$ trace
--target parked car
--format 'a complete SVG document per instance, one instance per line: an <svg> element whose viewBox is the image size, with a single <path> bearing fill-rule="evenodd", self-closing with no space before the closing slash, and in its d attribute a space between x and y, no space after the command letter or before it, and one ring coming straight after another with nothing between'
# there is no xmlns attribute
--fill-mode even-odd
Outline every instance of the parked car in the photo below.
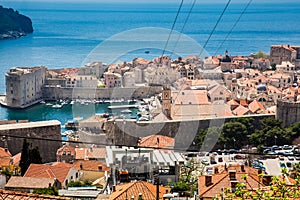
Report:
<svg viewBox="0 0 300 200"><path fill-rule="evenodd" d="M245 155L238 154L233 157L236 159L245 159Z"/></svg>
<svg viewBox="0 0 300 200"><path fill-rule="evenodd" d="M282 149L285 150L292 150L294 148L292 146L288 145L284 145Z"/></svg>
<svg viewBox="0 0 300 200"><path fill-rule="evenodd" d="M288 156L288 160L293 161L295 158L291 156Z"/></svg>
<svg viewBox="0 0 300 200"><path fill-rule="evenodd" d="M279 160L285 161L284 160L284 156L279 156Z"/></svg>

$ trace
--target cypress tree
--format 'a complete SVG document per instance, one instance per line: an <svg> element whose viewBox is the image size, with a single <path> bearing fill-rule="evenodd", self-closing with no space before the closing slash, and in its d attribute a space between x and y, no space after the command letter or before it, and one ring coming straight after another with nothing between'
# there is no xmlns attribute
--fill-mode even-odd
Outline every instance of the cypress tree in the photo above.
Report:
<svg viewBox="0 0 300 200"><path fill-rule="evenodd" d="M24 175L30 164L29 159L29 144L26 139L24 139L23 144L21 155L20 163L21 173L22 177Z"/></svg>
<svg viewBox="0 0 300 200"><path fill-rule="evenodd" d="M40 155L39 149L38 146L32 148L32 144L28 143L26 139L24 139L21 156L20 165L21 171L21 175L23 176L29 167L31 163L40 164L42 163L42 158Z"/></svg>

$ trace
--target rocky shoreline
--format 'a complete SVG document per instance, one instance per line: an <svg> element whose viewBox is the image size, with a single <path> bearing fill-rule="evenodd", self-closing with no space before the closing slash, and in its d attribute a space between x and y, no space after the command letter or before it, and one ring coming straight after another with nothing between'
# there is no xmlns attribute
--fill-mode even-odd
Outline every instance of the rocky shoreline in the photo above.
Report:
<svg viewBox="0 0 300 200"><path fill-rule="evenodd" d="M19 38L23 36L26 36L26 33L22 31L8 31L5 33L0 34L0 40L9 39L15 39Z"/></svg>

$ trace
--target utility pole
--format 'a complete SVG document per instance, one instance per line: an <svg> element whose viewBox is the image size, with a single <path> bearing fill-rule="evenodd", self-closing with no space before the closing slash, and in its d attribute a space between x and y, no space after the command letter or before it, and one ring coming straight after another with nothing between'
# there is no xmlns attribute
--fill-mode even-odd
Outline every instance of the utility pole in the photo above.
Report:
<svg viewBox="0 0 300 200"><path fill-rule="evenodd" d="M157 175L156 180L156 200L159 200L159 175Z"/></svg>

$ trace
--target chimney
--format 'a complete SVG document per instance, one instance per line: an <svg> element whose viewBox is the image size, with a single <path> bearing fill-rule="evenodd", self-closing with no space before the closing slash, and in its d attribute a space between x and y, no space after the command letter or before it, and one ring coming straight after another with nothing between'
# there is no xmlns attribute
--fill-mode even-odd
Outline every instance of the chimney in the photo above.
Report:
<svg viewBox="0 0 300 200"><path fill-rule="evenodd" d="M232 192L235 192L237 183L239 182L235 180L236 181L231 181L231 188Z"/></svg>
<svg viewBox="0 0 300 200"><path fill-rule="evenodd" d="M230 181L232 181L236 180L236 170L230 170L229 173L229 177Z"/></svg>
<svg viewBox="0 0 300 200"><path fill-rule="evenodd" d="M102 165L98 165L98 171L102 171L103 168Z"/></svg>
<svg viewBox="0 0 300 200"><path fill-rule="evenodd" d="M244 172L245 172L245 166L243 165L241 165L241 171Z"/></svg>
<svg viewBox="0 0 300 200"><path fill-rule="evenodd" d="M116 190L116 186L114 184L112 187L112 192L115 192Z"/></svg>
<svg viewBox="0 0 300 200"><path fill-rule="evenodd" d="M262 169L259 168L258 170L258 174L262 174Z"/></svg>
<svg viewBox="0 0 300 200"><path fill-rule="evenodd" d="M207 187L211 185L212 183L212 175L205 175L205 186L207 186Z"/></svg>
<svg viewBox="0 0 300 200"><path fill-rule="evenodd" d="M272 176L270 175L264 175L262 181L262 183L266 186L270 186L271 180L272 182Z"/></svg>
<svg viewBox="0 0 300 200"><path fill-rule="evenodd" d="M214 170L214 174L218 174L218 167L215 167Z"/></svg>

